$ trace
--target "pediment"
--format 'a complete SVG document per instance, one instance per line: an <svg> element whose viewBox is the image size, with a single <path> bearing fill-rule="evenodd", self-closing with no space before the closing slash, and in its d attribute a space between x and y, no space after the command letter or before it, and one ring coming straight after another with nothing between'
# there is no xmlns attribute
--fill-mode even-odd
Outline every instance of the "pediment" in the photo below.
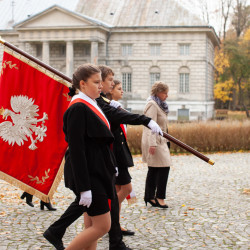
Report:
<svg viewBox="0 0 250 250"><path fill-rule="evenodd" d="M60 27L79 27L97 25L89 20L88 20L82 16L75 13L62 8L58 6L54 6L36 15L31 17L20 23L14 26L18 29L37 29L45 27L48 29L48 28L53 27L57 28Z"/></svg>

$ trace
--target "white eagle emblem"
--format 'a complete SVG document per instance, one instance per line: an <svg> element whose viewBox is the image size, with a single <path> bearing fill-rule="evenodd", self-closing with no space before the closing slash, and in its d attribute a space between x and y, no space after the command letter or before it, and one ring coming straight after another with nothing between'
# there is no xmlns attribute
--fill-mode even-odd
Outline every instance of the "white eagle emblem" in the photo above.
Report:
<svg viewBox="0 0 250 250"><path fill-rule="evenodd" d="M46 134L47 128L43 123L48 119L48 115L44 112L43 114L43 118L39 119L35 118L38 114L39 108L38 106L33 104L34 100L25 96L19 95L21 96L12 96L10 102L12 108L14 112L8 109L1 109L0 112L5 120L9 115L12 119L13 122L7 121L0 123L0 137L11 145L15 143L20 146L24 144L24 139L26 142L28 137L31 141L29 148L30 150L34 150L38 147L34 144L38 141L42 142ZM36 126L39 122L43 122L40 126ZM35 138L33 138L33 133L35 133Z"/></svg>

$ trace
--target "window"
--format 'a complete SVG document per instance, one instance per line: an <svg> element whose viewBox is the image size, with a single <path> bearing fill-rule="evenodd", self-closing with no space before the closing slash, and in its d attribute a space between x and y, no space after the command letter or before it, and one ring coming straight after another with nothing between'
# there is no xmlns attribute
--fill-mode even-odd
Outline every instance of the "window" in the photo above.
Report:
<svg viewBox="0 0 250 250"><path fill-rule="evenodd" d="M36 46L36 57L38 57L42 56L42 44L38 44L34 45Z"/></svg>
<svg viewBox="0 0 250 250"><path fill-rule="evenodd" d="M132 80L132 74L130 73L122 73L122 87L125 92L131 92Z"/></svg>
<svg viewBox="0 0 250 250"><path fill-rule="evenodd" d="M128 56L132 55L132 44L123 44L122 47L122 56Z"/></svg>
<svg viewBox="0 0 250 250"><path fill-rule="evenodd" d="M59 56L65 56L66 54L66 45L64 44L60 44L59 47Z"/></svg>
<svg viewBox="0 0 250 250"><path fill-rule="evenodd" d="M181 44L179 45L180 51L180 55L189 55L190 53L190 44Z"/></svg>
<svg viewBox="0 0 250 250"><path fill-rule="evenodd" d="M160 73L150 73L150 82L151 86L156 82L154 81L159 81L160 79Z"/></svg>
<svg viewBox="0 0 250 250"><path fill-rule="evenodd" d="M159 44L151 44L150 47L150 55L153 56L159 56L160 54L161 45Z"/></svg>
<svg viewBox="0 0 250 250"><path fill-rule="evenodd" d="M79 57L90 56L91 46L90 44L81 43L78 43L74 44L74 57Z"/></svg>
<svg viewBox="0 0 250 250"><path fill-rule="evenodd" d="M179 76L179 92L181 93L185 93L189 92L189 73L180 73Z"/></svg>

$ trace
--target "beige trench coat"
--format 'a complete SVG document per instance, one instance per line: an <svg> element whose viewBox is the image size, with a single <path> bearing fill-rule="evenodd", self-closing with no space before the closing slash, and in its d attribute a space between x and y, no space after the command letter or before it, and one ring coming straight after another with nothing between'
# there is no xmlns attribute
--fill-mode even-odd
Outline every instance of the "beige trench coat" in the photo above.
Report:
<svg viewBox="0 0 250 250"><path fill-rule="evenodd" d="M171 157L167 143L168 140L163 137L159 135L152 134L150 129L149 129L145 127L143 129L142 137L142 141L141 145L142 149L142 160L148 164L148 166L153 167L167 167L172 165ZM153 119L159 125L163 132L167 132L167 116L166 114L159 106L154 100L150 100L146 105L144 110L144 114L149 117ZM152 146L156 146L156 150L154 155L150 154L149 153L149 147Z"/></svg>

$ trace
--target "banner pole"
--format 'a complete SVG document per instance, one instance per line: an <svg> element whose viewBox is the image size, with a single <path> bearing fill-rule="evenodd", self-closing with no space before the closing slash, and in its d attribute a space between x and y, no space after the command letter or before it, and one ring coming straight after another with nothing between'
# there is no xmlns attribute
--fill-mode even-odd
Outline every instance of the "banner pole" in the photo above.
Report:
<svg viewBox="0 0 250 250"><path fill-rule="evenodd" d="M214 165L215 162L204 155L188 145L184 143L172 136L167 133L163 132L163 137L174 143L180 147L184 149L201 159L211 165ZM108 103L110 103L110 101L109 99L102 96L103 99ZM126 111L128 110L123 109L121 107L119 108L123 110Z"/></svg>
<svg viewBox="0 0 250 250"><path fill-rule="evenodd" d="M7 42L0 37L0 43L15 51L20 54L34 62L44 68L55 74L65 80L71 83L72 81L72 79L59 71L48 65L36 58L22 50Z"/></svg>

